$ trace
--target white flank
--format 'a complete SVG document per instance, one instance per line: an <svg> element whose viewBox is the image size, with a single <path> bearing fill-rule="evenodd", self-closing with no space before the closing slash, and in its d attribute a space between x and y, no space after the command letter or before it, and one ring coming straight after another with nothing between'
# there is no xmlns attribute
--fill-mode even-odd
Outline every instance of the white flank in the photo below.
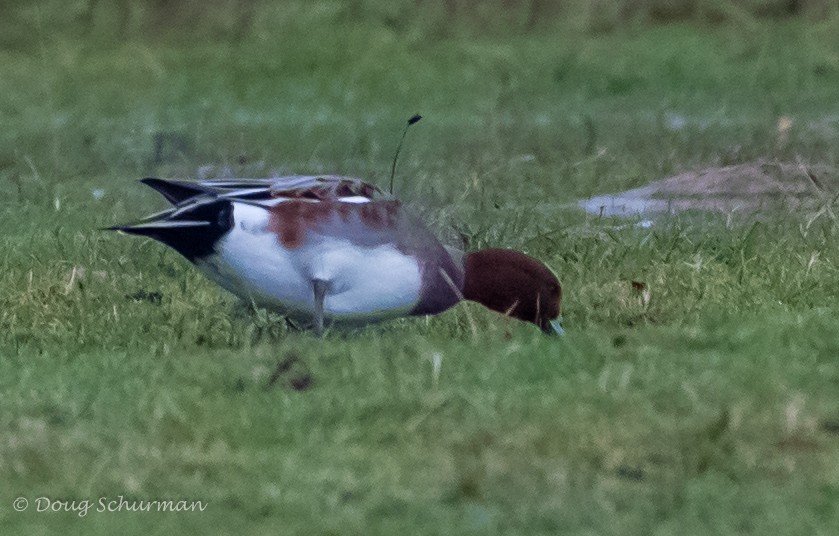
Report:
<svg viewBox="0 0 839 536"><path fill-rule="evenodd" d="M288 249L282 246L276 235L268 230L269 212L261 207L233 202L235 227L221 239L216 247L218 253L198 263L198 267L211 279L233 293L262 305L287 311L311 314L314 308L313 279L327 281L328 289L324 304L325 316L335 320L371 321L404 315L417 304L421 287L421 275L415 259L398 251L393 245L362 247L340 238L322 235L312 230L307 231L305 243L297 249Z"/></svg>

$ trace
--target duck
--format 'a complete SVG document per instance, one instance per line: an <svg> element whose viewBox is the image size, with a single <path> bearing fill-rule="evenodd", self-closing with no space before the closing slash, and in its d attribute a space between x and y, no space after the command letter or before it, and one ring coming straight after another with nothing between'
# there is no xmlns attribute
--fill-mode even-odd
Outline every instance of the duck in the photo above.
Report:
<svg viewBox="0 0 839 536"><path fill-rule="evenodd" d="M422 221L409 212L397 198L358 178L333 175L303 176L299 175L268 179L190 180L147 177L140 181L160 193L172 206L134 223L113 226L106 229L151 238L172 248L212 281L237 296L309 325L319 337L330 324L367 324L400 317L438 314L465 300L477 302L501 314L534 324L547 334L564 334L560 321L562 290L556 274L541 261L511 249L492 248L466 253L443 245Z"/></svg>

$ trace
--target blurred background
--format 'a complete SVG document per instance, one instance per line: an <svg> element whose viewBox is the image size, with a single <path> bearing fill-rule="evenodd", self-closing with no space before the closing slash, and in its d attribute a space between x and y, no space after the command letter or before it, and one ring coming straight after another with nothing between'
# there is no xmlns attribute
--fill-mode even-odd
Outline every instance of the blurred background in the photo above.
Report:
<svg viewBox="0 0 839 536"><path fill-rule="evenodd" d="M4 0L0 6L0 118L0 185L17 192L20 200L51 207L58 197L72 203L78 184L111 197L112 216L126 214L122 201L138 194L132 180L150 174L193 177L338 172L384 183L403 122L417 111L426 117L410 134L400 167L402 197L419 196L436 208L465 199L464 208L502 206L515 194L514 204L567 203L584 196L636 186L687 169L752 161L758 157L835 163L839 72L839 9L835 0L373 0L321 1L209 0L198 1ZM784 124L784 139L778 139L779 120Z"/></svg>
<svg viewBox="0 0 839 536"><path fill-rule="evenodd" d="M406 32L431 38L463 33L474 35L509 35L549 29L574 29L593 32L608 32L639 24L663 24L687 21L716 24L805 16L822 19L837 7L832 0L470 0L348 0L344 1L192 0L169 2L162 0L116 0L109 2L98 0L6 0L4 4L3 43L12 48L20 46L47 24L51 33L119 40L170 37L176 33L183 37L212 31L220 40L235 41L284 29L291 25L306 26L314 21L351 28L359 24L380 25L397 32Z"/></svg>

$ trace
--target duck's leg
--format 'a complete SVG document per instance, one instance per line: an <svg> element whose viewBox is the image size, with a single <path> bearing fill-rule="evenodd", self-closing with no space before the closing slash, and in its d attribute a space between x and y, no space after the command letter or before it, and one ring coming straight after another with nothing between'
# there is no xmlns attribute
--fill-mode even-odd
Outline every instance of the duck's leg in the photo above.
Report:
<svg viewBox="0 0 839 536"><path fill-rule="evenodd" d="M326 281L318 279L313 279L314 303L314 329L317 336L322 337L324 325L324 302L326 293L328 288L328 284Z"/></svg>

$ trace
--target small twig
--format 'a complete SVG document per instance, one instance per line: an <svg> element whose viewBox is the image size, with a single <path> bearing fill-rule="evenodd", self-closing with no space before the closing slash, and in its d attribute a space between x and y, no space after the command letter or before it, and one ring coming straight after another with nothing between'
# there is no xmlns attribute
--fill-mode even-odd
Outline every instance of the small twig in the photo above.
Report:
<svg viewBox="0 0 839 536"><path fill-rule="evenodd" d="M401 136L401 137L395 152L394 158L392 164L389 193L393 194L393 184L396 166L399 154L407 133L409 127L422 119L422 115L416 114L409 118Z"/></svg>

